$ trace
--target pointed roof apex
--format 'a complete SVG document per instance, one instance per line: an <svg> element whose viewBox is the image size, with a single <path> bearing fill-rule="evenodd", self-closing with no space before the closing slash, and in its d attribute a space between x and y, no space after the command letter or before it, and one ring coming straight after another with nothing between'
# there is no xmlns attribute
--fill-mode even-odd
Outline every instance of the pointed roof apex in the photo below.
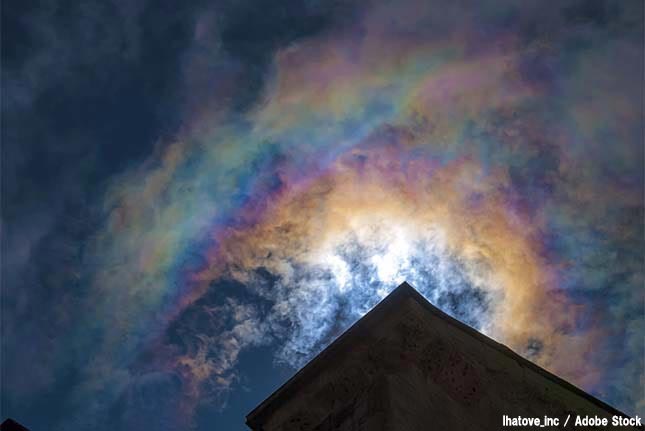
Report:
<svg viewBox="0 0 645 431"><path fill-rule="evenodd" d="M394 289L390 294L391 295L397 292L401 291L401 293L396 293L398 294L419 295L418 291L405 281L404 282Z"/></svg>
<svg viewBox="0 0 645 431"><path fill-rule="evenodd" d="M486 345L517 362L521 366L531 370L554 383L571 392L586 399L597 407L612 414L622 416L627 416L618 410L521 356L504 345L499 343L442 311L433 305L413 287L408 282L403 282L367 313L301 369L285 383L247 415L246 422L252 429L261 429L256 427L277 408L281 401L297 393L309 380L326 367L334 362L329 360L338 353L347 349L354 341L358 340L370 328L374 328L385 315L396 310L403 303L407 300L413 300L429 314L454 327L472 337L475 341Z"/></svg>

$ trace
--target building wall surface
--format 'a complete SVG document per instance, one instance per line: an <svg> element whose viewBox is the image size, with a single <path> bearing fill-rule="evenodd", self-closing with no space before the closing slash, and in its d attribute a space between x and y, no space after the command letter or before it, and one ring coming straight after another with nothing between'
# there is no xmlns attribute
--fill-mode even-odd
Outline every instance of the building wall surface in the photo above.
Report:
<svg viewBox="0 0 645 431"><path fill-rule="evenodd" d="M460 327L434 314L413 298L405 298L373 318L360 323L335 349L315 359L305 374L296 377L287 390L281 392L249 422L256 431L400 431L443 430L499 430L520 428L502 427L502 416L558 417L563 423L568 414L610 417L617 412L606 409L592 398L544 375L537 369L499 345L494 346ZM614 429L610 425L602 430ZM571 422L567 429L574 429Z"/></svg>

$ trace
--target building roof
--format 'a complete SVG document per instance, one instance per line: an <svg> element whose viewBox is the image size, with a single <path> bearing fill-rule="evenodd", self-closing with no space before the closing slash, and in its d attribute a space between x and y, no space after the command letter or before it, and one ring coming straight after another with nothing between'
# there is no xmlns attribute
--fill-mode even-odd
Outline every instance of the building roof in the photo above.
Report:
<svg viewBox="0 0 645 431"><path fill-rule="evenodd" d="M8 418L1 424L0 425L0 431L29 431L28 429L17 422L10 418Z"/></svg>
<svg viewBox="0 0 645 431"><path fill-rule="evenodd" d="M304 386L324 367L329 365L329 359L350 346L363 334L368 327L372 327L387 314L394 310L406 300L411 299L417 302L425 311L455 327L472 337L479 343L484 343L502 354L518 362L521 366L532 370L538 374L565 389L587 400L601 409L613 415L628 416L618 410L581 389L535 364L516 353L504 345L497 342L458 320L450 316L434 306L405 281L393 291L362 318L347 330L278 389L261 403L246 416L246 423L251 429L259 431L264 419L270 416L280 405L283 400L298 392Z"/></svg>

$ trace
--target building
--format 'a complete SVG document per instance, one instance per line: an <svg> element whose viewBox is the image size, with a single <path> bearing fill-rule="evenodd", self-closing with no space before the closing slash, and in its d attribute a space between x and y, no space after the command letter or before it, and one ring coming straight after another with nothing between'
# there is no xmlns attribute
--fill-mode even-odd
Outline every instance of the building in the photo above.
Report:
<svg viewBox="0 0 645 431"><path fill-rule="evenodd" d="M17 422L10 418L8 418L0 424L0 431L29 431L29 430Z"/></svg>
<svg viewBox="0 0 645 431"><path fill-rule="evenodd" d="M590 429L633 429L611 427L612 416L625 417L621 412L523 358L509 349L435 308L405 282L250 413L245 420L253 431L369 431L478 430L537 429L531 426L517 427L509 426L518 418L526 424L527 418L549 418L547 429L560 429L566 420L568 429L587 429L573 426L577 417L607 418L610 426Z"/></svg>

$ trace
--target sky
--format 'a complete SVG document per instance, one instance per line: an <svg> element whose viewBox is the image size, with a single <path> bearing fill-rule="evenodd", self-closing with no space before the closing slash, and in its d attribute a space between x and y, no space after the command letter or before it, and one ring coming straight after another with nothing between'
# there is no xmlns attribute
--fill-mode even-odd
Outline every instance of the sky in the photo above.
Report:
<svg viewBox="0 0 645 431"><path fill-rule="evenodd" d="M642 1L368 0L82 1L47 0L4 4L2 17L1 407L0 414L38 430L244 430L244 415L405 279L443 310L558 375L629 414L645 415L644 202L643 96L644 14Z"/></svg>

